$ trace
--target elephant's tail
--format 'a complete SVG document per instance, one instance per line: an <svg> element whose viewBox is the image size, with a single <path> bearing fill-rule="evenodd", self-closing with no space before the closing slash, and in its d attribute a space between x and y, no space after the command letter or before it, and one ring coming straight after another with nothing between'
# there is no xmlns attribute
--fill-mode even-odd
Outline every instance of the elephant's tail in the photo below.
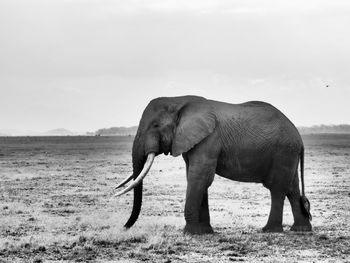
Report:
<svg viewBox="0 0 350 263"><path fill-rule="evenodd" d="M302 147L300 154L300 167L301 181L302 191L302 195L300 198L301 205L302 211L304 214L304 215L308 217L311 222L312 218L310 211L310 203L306 196L305 195L304 175L304 147Z"/></svg>

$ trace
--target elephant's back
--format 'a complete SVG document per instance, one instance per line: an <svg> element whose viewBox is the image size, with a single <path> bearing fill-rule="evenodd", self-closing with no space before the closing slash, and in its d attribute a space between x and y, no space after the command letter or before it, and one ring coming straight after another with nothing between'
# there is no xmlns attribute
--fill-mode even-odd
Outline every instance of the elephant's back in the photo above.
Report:
<svg viewBox="0 0 350 263"><path fill-rule="evenodd" d="M249 107L252 112L253 120L257 118L260 127L259 131L267 133L270 132L273 137L277 140L276 142L278 146L286 146L293 150L299 151L303 145L302 139L298 130L296 127L288 117L278 109L271 104L259 101L253 101L242 104L245 107Z"/></svg>
<svg viewBox="0 0 350 263"><path fill-rule="evenodd" d="M271 104L260 101L250 101L242 104L226 104L219 106L218 115L219 113L219 128L223 138L228 138L237 148L237 145L241 146L244 150L251 148L258 150L264 151L268 148L280 146L286 146L295 150L298 152L303 145L301 137L297 129L291 121L279 110Z"/></svg>

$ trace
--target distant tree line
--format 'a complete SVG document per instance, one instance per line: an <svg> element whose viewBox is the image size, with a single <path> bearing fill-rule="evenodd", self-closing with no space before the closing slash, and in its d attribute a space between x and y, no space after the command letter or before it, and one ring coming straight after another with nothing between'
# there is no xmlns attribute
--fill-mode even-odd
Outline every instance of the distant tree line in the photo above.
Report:
<svg viewBox="0 0 350 263"><path fill-rule="evenodd" d="M106 128L100 129L95 132L95 135L100 136L122 136L135 135L137 131L138 126L133 126L131 127L116 127Z"/></svg>
<svg viewBox="0 0 350 263"><path fill-rule="evenodd" d="M298 130L303 134L322 133L336 133L343 134L350 133L350 125L344 124L340 124L342 125L316 125L309 127L298 127Z"/></svg>

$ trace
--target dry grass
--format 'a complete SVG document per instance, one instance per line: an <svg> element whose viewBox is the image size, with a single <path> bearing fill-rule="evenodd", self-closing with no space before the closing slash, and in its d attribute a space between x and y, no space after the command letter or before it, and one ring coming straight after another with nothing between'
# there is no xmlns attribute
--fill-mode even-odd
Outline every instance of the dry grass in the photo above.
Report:
<svg viewBox="0 0 350 263"><path fill-rule="evenodd" d="M186 183L183 161L179 158L163 157L158 158L145 182L144 202L140 218L134 227L126 232L122 227L130 213L132 205L132 193L119 198L113 198L113 187L131 171L130 160L131 138L79 137L32 139L24 138L0 139L0 262L190 262L226 262L237 261L260 262L349 262L350 254L350 136L306 136L306 190L312 206L314 233L299 234L288 231L293 222L289 204L285 202L284 223L285 232L281 234L263 234L260 230L267 220L270 206L270 198L267 190L260 185L234 182L217 176L209 192L209 198L212 222L215 231L215 235L193 236L183 235L182 230L184 225L183 212Z"/></svg>

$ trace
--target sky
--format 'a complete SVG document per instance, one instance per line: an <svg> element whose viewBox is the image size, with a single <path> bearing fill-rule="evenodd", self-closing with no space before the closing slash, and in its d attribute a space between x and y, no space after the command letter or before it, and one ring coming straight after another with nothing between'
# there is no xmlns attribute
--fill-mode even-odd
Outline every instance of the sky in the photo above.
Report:
<svg viewBox="0 0 350 263"><path fill-rule="evenodd" d="M94 131L100 128L137 125L143 110L151 99L163 96L197 95L232 103L240 103L251 100L267 101L281 110L298 126L309 126L317 124L350 124L350 1L344 0L248 0L149 0L145 1L137 0L0 0L0 130L45 131L57 128L65 128L75 131Z"/></svg>

